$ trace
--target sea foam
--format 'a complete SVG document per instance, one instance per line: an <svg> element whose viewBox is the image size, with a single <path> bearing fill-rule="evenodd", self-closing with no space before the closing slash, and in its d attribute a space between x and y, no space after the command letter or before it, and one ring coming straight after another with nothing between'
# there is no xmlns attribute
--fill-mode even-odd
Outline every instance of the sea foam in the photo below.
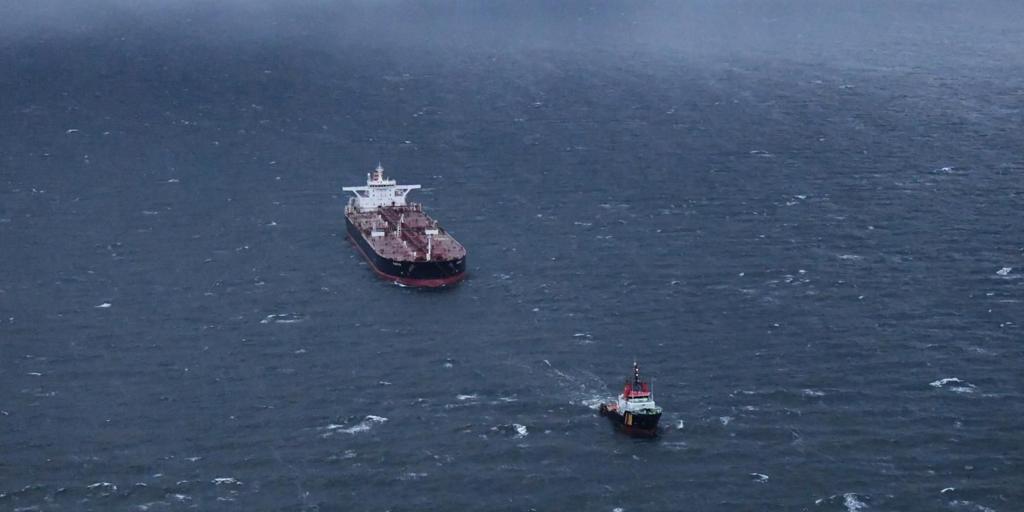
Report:
<svg viewBox="0 0 1024 512"><path fill-rule="evenodd" d="M374 415L368 415L357 424L350 426L331 424L323 428L325 428L329 432L322 437L326 437L335 431L350 434L354 434L367 431L371 429L373 425L380 424L388 421L388 418Z"/></svg>
<svg viewBox="0 0 1024 512"><path fill-rule="evenodd" d="M846 507L848 512L856 512L863 509L867 508L867 506L864 502L860 500L858 495L854 493L845 493L843 496L844 500L844 504Z"/></svg>
<svg viewBox="0 0 1024 512"><path fill-rule="evenodd" d="M955 377L948 377L931 382L930 386L937 388L944 388L954 392L963 393L973 393L975 389L974 385Z"/></svg>

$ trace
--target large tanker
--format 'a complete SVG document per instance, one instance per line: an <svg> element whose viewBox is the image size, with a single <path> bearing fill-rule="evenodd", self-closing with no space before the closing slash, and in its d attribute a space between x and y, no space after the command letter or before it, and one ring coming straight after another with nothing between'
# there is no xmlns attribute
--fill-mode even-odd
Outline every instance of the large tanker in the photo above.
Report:
<svg viewBox="0 0 1024 512"><path fill-rule="evenodd" d="M379 276L406 286L423 287L440 287L455 284L465 276L466 249L433 219L424 212L420 204L406 202L406 196L411 190L419 189L421 185L398 185L395 180L385 178L383 169L379 164L374 171L368 174L366 186L344 187L343 190L355 194L349 200L345 213L348 236L373 269Z"/></svg>

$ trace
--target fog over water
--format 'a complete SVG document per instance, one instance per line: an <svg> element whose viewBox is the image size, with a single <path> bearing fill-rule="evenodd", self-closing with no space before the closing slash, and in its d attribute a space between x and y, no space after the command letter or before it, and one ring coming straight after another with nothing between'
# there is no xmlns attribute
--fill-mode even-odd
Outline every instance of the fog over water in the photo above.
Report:
<svg viewBox="0 0 1024 512"><path fill-rule="evenodd" d="M1015 511L1024 509L1024 135L1024 2L929 1L411 2L44 0L0 3L0 510L625 510ZM345 238L343 186L359 185L378 160L398 182L424 185L410 195L468 248L468 280L441 293L400 288L379 280ZM595 407L617 395L635 357L656 384L656 399L665 411L658 440L637 440L618 434Z"/></svg>

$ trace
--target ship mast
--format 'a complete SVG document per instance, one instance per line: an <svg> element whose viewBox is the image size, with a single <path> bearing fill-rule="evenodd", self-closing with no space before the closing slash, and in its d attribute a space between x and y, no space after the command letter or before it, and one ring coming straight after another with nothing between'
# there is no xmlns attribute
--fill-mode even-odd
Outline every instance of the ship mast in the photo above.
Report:
<svg viewBox="0 0 1024 512"><path fill-rule="evenodd" d="M433 226L426 228L424 232L427 238L427 252L426 259L429 261L432 257L432 240L434 236L438 235L439 231L435 221Z"/></svg>

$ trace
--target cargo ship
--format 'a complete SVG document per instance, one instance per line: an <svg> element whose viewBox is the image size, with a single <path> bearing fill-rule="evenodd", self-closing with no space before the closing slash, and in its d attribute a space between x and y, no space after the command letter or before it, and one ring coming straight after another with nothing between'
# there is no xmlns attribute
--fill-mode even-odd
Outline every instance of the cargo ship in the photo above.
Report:
<svg viewBox="0 0 1024 512"><path fill-rule="evenodd" d="M462 245L425 212L420 204L407 202L406 197L412 190L420 189L421 185L398 185L395 180L385 178L383 169L379 164L372 173L368 173L366 186L343 187L344 191L352 193L345 210L348 237L364 257L374 272L383 278L403 286L435 288L453 285L465 278L466 250Z"/></svg>
<svg viewBox="0 0 1024 512"><path fill-rule="evenodd" d="M638 364L634 362L632 379L626 381L623 391L614 402L601 404L599 409L601 414L610 418L613 423L627 434L643 437L654 437L657 433L657 426L662 414L662 408L655 404L652 387L640 377Z"/></svg>

